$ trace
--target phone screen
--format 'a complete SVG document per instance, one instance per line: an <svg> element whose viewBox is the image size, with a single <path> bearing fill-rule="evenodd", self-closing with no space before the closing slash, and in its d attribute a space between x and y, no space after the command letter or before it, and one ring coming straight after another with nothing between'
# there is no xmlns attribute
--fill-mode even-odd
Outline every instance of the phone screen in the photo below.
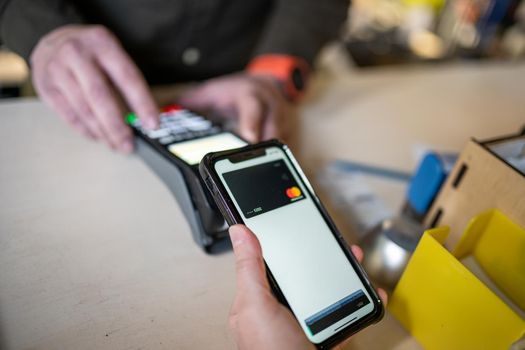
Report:
<svg viewBox="0 0 525 350"><path fill-rule="evenodd" d="M257 236L261 244L265 261L308 338L315 343L320 343L374 311L374 304L367 290L334 236L330 227L316 205L316 198L312 198L309 184L304 182L284 150L278 147L269 147L263 156L235 163L226 158L215 162L215 169L245 223Z"/></svg>

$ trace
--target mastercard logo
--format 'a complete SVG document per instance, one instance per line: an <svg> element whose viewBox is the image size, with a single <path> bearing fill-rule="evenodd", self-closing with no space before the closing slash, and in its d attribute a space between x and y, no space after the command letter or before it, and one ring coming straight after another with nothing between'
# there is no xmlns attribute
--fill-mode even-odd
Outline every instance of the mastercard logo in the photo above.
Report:
<svg viewBox="0 0 525 350"><path fill-rule="evenodd" d="M294 186L287 189L286 188L286 192L285 192L288 198L293 199L298 197L302 195L302 193L300 189L298 187Z"/></svg>

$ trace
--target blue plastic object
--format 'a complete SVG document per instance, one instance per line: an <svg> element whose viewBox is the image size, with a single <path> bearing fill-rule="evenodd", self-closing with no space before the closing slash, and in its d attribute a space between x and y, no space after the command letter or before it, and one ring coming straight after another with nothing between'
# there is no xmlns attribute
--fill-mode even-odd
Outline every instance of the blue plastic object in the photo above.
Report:
<svg viewBox="0 0 525 350"><path fill-rule="evenodd" d="M434 152L430 152L425 155L413 177L410 182L407 195L408 203L417 214L423 215L427 212L440 189L457 157L456 155L440 155Z"/></svg>

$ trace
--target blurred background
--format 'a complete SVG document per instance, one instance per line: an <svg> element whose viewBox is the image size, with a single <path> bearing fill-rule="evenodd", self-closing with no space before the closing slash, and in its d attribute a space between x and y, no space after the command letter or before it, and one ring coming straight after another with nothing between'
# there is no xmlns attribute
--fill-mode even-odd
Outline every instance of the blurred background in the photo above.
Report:
<svg viewBox="0 0 525 350"><path fill-rule="evenodd" d="M404 64L416 62L437 62L472 59L515 60L522 59L525 55L525 3L519 0L354 0L350 12L349 20L342 39L350 55L358 67L366 67L393 64Z"/></svg>
<svg viewBox="0 0 525 350"><path fill-rule="evenodd" d="M507 61L522 60L525 56L525 2L519 0L354 0L349 10L348 20L342 31L339 43L342 48L349 63L358 69L389 65L404 65L418 63L438 64L444 62L456 60L496 60ZM33 95L28 79L28 70L23 60L3 47L0 42L0 98Z"/></svg>

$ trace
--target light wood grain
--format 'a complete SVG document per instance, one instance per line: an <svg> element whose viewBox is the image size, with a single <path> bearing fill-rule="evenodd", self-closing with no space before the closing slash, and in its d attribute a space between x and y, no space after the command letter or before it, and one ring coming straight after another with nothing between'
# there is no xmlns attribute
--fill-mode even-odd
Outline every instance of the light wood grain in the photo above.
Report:
<svg viewBox="0 0 525 350"><path fill-rule="evenodd" d="M525 179L523 175L474 141L470 141L463 150L459 159L425 219L427 226L431 225L439 210L441 210L441 216L437 225L446 225L451 229L445 245L451 250L457 246L471 219L483 212L495 208L501 211L519 226L525 227ZM456 182L458 174L463 166L468 167L457 186L452 185Z"/></svg>

